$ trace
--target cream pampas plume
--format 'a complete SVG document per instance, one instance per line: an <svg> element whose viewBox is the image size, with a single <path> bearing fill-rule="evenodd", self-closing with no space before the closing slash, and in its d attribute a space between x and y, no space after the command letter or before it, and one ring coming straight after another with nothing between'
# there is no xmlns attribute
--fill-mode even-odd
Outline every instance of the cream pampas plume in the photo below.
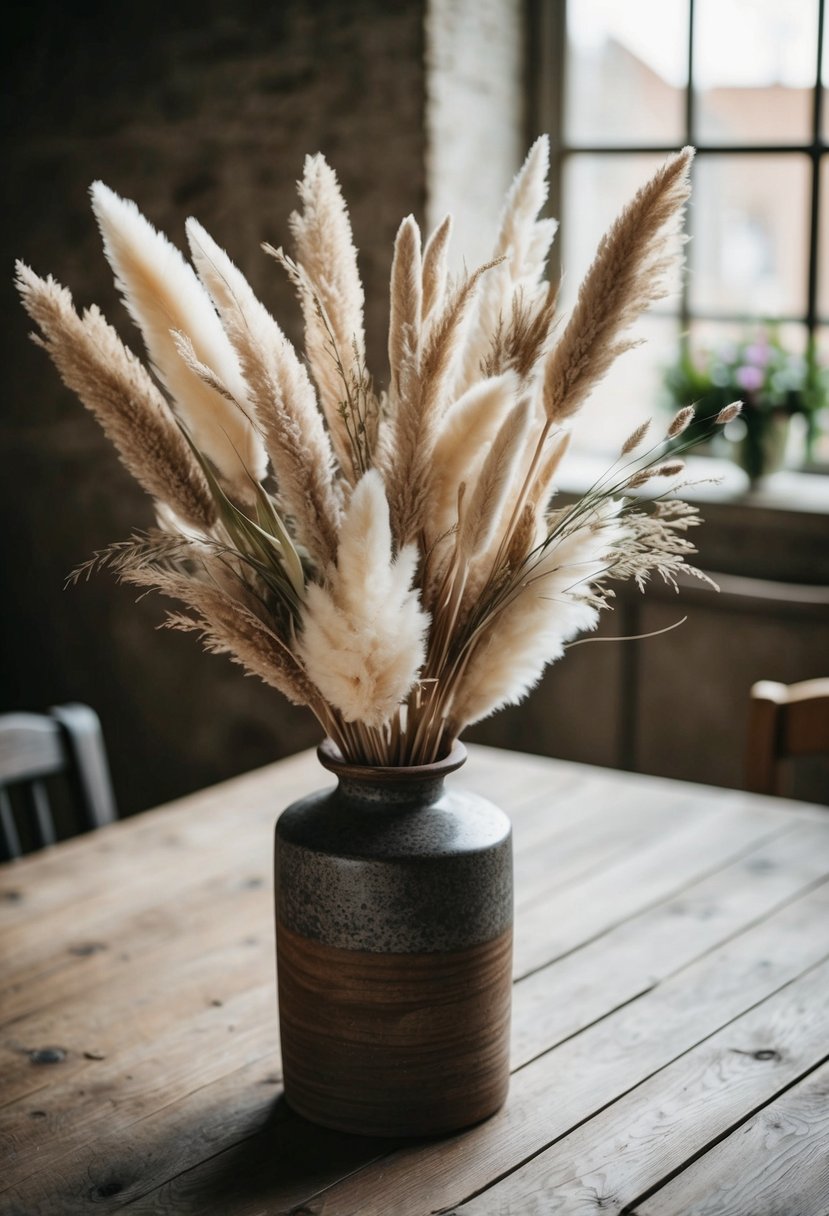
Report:
<svg viewBox="0 0 829 1216"><path fill-rule="evenodd" d="M688 148L669 158L624 210L601 241L595 258L579 290L576 305L565 329L546 366L544 380L544 402L548 419L558 423L573 416L618 355L634 344L621 336L647 307L666 294L665 273L676 262L667 251L668 240L676 234L690 189L689 171L694 149Z"/></svg>
<svg viewBox="0 0 829 1216"><path fill-rule="evenodd" d="M247 411L244 383L237 360L206 292L178 250L147 221L132 201L123 199L99 181L91 187L93 207L104 242L105 251L128 310L141 331L151 360L196 445L211 459L224 482L238 498L251 499L251 478L261 482L266 474L267 456ZM228 397L205 382L182 358L174 337L179 332L190 340L197 359L211 370L227 391Z"/></svg>
<svg viewBox="0 0 829 1216"><path fill-rule="evenodd" d="M299 540L321 567L335 559L342 498L334 480L332 448L316 403L316 396L306 369L274 319L257 298L242 273L196 220L189 218L186 227L193 260L204 285L212 297L239 358L276 478L280 501L286 513L295 521Z"/></svg>
<svg viewBox="0 0 829 1216"><path fill-rule="evenodd" d="M518 388L518 379L511 371L502 375L485 379L472 387L448 410L441 422L433 451L429 493L430 509L426 522L427 534L433 543L457 523L458 490L462 482L472 485L498 428L515 400Z"/></svg>
<svg viewBox="0 0 829 1216"><path fill-rule="evenodd" d="M389 720L409 692L424 661L428 616L421 610L416 592L410 589L418 556L413 548L403 549L394 561L387 503L381 477L372 469L356 485L341 530L337 566L330 571L327 585L309 584L297 650L311 680L346 722L360 722L379 729Z"/></svg>
<svg viewBox="0 0 829 1216"><path fill-rule="evenodd" d="M48 352L63 381L95 416L116 447L124 465L150 495L169 506L186 525L208 532L215 521L215 508L204 477L163 396L139 361L128 351L95 306L80 316L76 313L70 292L50 278L42 279L23 263L18 261L16 282L25 308L42 333L34 338Z"/></svg>
<svg viewBox="0 0 829 1216"><path fill-rule="evenodd" d="M348 212L335 173L321 154L306 157L303 176L298 185L302 209L291 214L289 224L294 238L298 262L304 274L297 282L305 323L306 353L319 391L321 404L332 438L335 453L347 477L353 481L359 477L360 469L354 467L351 444L342 414L343 384L334 355L341 363L346 382L354 385L362 379L365 354L363 323L364 298Z"/></svg>
<svg viewBox="0 0 829 1216"><path fill-rule="evenodd" d="M464 509L458 535L458 550L467 561L487 553L499 524L503 525L504 507L510 496L525 447L532 413L532 402L527 397L511 410L502 424L485 459L473 490Z"/></svg>
<svg viewBox="0 0 829 1216"><path fill-rule="evenodd" d="M486 627L473 648L450 710L452 720L458 729L491 714L501 707L519 702L539 680L546 665L562 656L564 644L578 633L595 628L599 611L590 586L607 571L607 555L615 534L614 525L597 527L595 518L552 544L539 562L526 570L520 591Z"/></svg>

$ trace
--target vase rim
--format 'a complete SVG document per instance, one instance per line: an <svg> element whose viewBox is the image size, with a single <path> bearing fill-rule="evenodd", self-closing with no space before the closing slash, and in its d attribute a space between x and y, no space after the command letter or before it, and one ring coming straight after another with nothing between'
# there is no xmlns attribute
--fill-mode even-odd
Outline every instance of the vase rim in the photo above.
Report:
<svg viewBox="0 0 829 1216"><path fill-rule="evenodd" d="M326 738L317 748L317 756L323 767L337 776L353 781L380 781L398 783L441 779L460 768L467 759L466 746L458 740L454 741L447 755L428 764L388 766L350 763L344 759L340 750L330 738Z"/></svg>

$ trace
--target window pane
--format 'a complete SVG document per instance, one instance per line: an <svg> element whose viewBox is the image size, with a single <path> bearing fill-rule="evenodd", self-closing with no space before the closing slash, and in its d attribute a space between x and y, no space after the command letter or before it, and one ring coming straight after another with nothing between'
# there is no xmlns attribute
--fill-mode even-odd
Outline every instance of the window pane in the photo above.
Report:
<svg viewBox="0 0 829 1216"><path fill-rule="evenodd" d="M818 0L797 0L793 3L783 3L779 0L698 0L695 7L694 72L696 95L696 138L702 143L738 144L757 143L811 143L813 92L817 59Z"/></svg>
<svg viewBox="0 0 829 1216"><path fill-rule="evenodd" d="M567 7L567 29L565 127L568 144L678 144L683 142L684 110L683 88L687 81L689 0L635 0L629 4L612 0L569 0Z"/></svg>
<svg viewBox="0 0 829 1216"><path fill-rule="evenodd" d="M642 340L642 344L620 356L602 382L597 386L573 424L573 443L576 451L588 451L608 456L608 464L617 457L623 443L635 428L648 418L654 418L660 433L668 424L671 414L664 406L663 378L666 370L676 360L678 353L678 324L676 320L651 316L639 322L635 329L635 336Z"/></svg>
<svg viewBox="0 0 829 1216"><path fill-rule="evenodd" d="M809 161L803 156L746 155L737 157L701 157L697 160L691 211L692 239L689 246L691 306L694 311L744 314L761 317L790 313L803 314L806 308L808 251Z"/></svg>
<svg viewBox="0 0 829 1216"><path fill-rule="evenodd" d="M575 301L577 290L594 257L599 240L634 194L664 162L664 155L573 154L566 159L563 177L562 221L560 237L563 278L560 297L562 309L569 311ZM678 270L670 282L672 298L678 296L680 279ZM675 298L665 305L677 304Z"/></svg>

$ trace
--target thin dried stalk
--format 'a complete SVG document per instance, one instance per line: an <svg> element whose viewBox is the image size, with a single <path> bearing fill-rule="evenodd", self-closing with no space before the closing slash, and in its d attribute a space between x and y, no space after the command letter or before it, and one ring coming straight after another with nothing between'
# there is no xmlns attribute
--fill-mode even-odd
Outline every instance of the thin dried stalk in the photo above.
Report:
<svg viewBox="0 0 829 1216"><path fill-rule="evenodd" d="M166 402L142 364L127 350L97 308L88 309L81 318L75 310L70 292L50 278L42 279L21 262L17 262L17 284L24 306L43 334L33 339L47 351L65 383L94 415L115 446L125 467L152 497L165 503L189 526L208 532L216 520L216 510L207 484Z"/></svg>

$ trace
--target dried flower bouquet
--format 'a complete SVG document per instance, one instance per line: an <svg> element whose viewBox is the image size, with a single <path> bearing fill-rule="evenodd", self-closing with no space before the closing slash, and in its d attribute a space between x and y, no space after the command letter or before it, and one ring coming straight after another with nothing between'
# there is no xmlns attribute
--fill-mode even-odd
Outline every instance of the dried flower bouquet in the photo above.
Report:
<svg viewBox="0 0 829 1216"><path fill-rule="evenodd" d="M133 584L156 588L185 605L168 623L200 634L208 650L223 652L314 714L348 761L412 765L441 757L465 726L522 697L576 634L594 628L618 578L644 583L654 572L673 585L693 548L685 533L696 520L694 508L665 494L682 470L675 445L694 413L681 409L664 438L643 451L646 425L635 431L606 475L574 506L550 507L572 419L617 355L632 344L624 335L643 309L662 296L688 190L689 148L674 156L643 186L603 239L567 323L556 333L556 289L543 278L556 223L538 217L547 195L548 143L538 139L508 194L491 262L453 281L447 273L448 216L425 244L411 215L398 228L391 277L388 387L379 393L366 370L361 286L348 215L334 173L320 154L306 159L298 209L290 218L296 257L265 246L293 279L305 320L304 362L234 264L194 218L186 222L194 269L133 205L98 182L92 188L93 205L117 284L144 340L155 378L123 344L95 306L78 315L68 290L18 264L21 297L65 383L97 417L129 470L156 502L157 526L97 556Z"/></svg>

